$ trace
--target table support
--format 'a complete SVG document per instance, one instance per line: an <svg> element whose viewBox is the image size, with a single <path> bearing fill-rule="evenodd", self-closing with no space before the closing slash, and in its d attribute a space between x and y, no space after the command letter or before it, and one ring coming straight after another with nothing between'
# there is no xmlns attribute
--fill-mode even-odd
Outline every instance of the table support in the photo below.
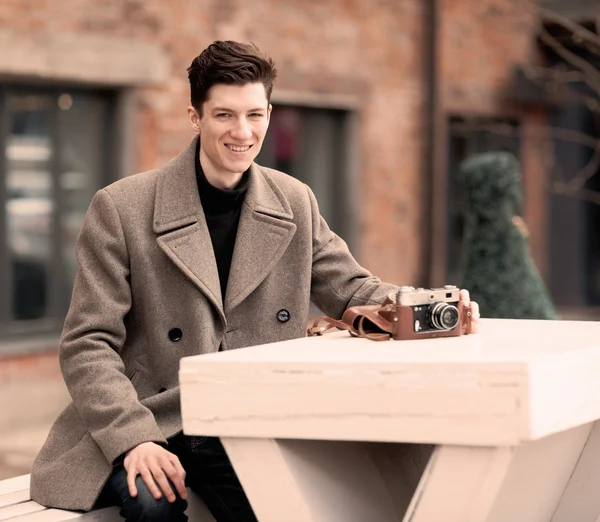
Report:
<svg viewBox="0 0 600 522"><path fill-rule="evenodd" d="M600 422L596 422L593 426L568 485L561 498L551 522L571 522L575 521L588 522L600 522Z"/></svg>
<svg viewBox="0 0 600 522"><path fill-rule="evenodd" d="M600 455L600 429L592 431L589 424L514 447L431 446L427 445L275 439L223 438L223 443L260 522L390 522L507 522L561 522L565 521L596 522L597 518L580 518L575 499L592 486L586 478L587 468L581 468L580 456ZM578 481L577 485L568 482L573 475Z"/></svg>

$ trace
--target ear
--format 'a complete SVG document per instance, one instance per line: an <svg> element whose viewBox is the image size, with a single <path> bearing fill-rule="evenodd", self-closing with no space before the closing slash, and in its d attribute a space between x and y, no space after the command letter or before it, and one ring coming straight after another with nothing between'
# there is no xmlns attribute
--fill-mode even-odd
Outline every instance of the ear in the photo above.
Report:
<svg viewBox="0 0 600 522"><path fill-rule="evenodd" d="M272 111L273 108L271 104L269 104L267 112L267 122L270 122L270 119Z"/></svg>
<svg viewBox="0 0 600 522"><path fill-rule="evenodd" d="M201 119L196 110L193 106L189 105L187 109L188 114L188 118L191 126L194 131L200 133L201 128L200 125L200 121Z"/></svg>

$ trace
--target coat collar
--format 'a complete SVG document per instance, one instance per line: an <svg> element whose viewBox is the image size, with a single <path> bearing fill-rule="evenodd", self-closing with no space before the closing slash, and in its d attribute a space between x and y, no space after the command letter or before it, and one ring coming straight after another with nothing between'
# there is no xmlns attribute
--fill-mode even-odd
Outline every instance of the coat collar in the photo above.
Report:
<svg viewBox="0 0 600 522"><path fill-rule="evenodd" d="M269 174L255 163L251 164L248 188L242 208L224 304L221 296L218 273L210 236L200 201L195 172L195 157L198 135L187 148L158 171L153 221L153 230L158 236L158 244L179 269L201 290L217 309L224 320L226 315L246 298L264 279L286 250L295 232L296 226L292 223L293 213L285 196Z"/></svg>

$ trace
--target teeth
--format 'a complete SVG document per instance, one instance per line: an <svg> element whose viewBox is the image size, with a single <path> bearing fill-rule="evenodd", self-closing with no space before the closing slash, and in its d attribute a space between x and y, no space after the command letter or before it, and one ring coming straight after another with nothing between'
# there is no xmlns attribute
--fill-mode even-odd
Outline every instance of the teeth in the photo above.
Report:
<svg viewBox="0 0 600 522"><path fill-rule="evenodd" d="M250 146L240 147L235 146L231 145L227 145L227 147L236 152L244 152L248 150L249 150Z"/></svg>

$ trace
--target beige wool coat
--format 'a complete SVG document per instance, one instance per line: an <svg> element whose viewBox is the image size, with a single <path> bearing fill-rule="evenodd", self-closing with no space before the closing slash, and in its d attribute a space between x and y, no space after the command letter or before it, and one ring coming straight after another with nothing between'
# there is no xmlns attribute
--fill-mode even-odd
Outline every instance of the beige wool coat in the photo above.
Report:
<svg viewBox="0 0 600 522"><path fill-rule="evenodd" d="M225 300L221 296L217 267L198 192L195 171L196 137L185 151L160 169L127 177L97 192L88 209L76 246L79 268L59 348L60 365L73 402L58 417L34 464L31 476L31 497L40 504L67 509L91 510L117 459L128 450L145 441L164 442L182 430L178 383L179 358L228 349L303 337L311 298L329 316L339 317L348 306L380 303L395 287L382 282L356 263L342 240L331 231L319 213L315 197L307 186L288 175L253 164L241 213ZM212 397L197 397L198 401L210 401Z"/></svg>

